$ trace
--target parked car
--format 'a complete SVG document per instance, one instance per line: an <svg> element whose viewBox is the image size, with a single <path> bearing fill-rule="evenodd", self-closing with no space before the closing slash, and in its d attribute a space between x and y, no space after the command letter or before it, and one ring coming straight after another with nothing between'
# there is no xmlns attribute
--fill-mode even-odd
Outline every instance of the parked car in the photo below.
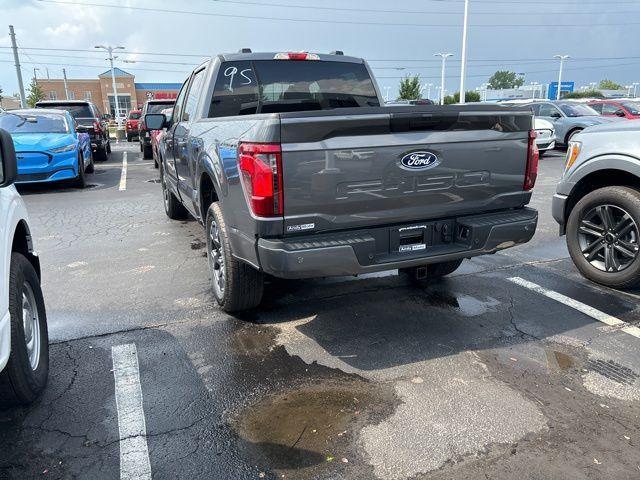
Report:
<svg viewBox="0 0 640 480"><path fill-rule="evenodd" d="M34 401L46 387L49 367L48 340L46 313L40 282L40 263L37 255L25 204L12 184L17 174L16 156L11 136L0 128L0 400L0 407L28 404Z"/></svg>
<svg viewBox="0 0 640 480"><path fill-rule="evenodd" d="M41 101L36 103L35 108L60 109L67 110L78 124L78 132L88 134L90 138L92 151L96 161L106 161L111 152L111 147L108 127L110 115L102 114L96 105L89 101L71 100L65 100L63 101Z"/></svg>
<svg viewBox="0 0 640 480"><path fill-rule="evenodd" d="M640 119L640 102L635 102L627 100L603 100L599 101L590 102L589 106L604 116L613 116L633 120Z"/></svg>
<svg viewBox="0 0 640 480"><path fill-rule="evenodd" d="M155 130L151 131L151 135L152 153L155 168L159 168L161 162L160 158L161 152L160 146L162 143L163 138L166 132L164 128L160 130ZM164 109L160 112L170 121L171 116L172 114L173 108L167 108L169 109Z"/></svg>
<svg viewBox="0 0 640 480"><path fill-rule="evenodd" d="M536 117L549 121L553 124L556 132L556 144L559 146L566 146L574 135L578 133L585 128L595 125L613 122L614 119L602 116L597 112L587 105L572 101L543 101L526 104L532 108Z"/></svg>
<svg viewBox="0 0 640 480"><path fill-rule="evenodd" d="M143 154L143 159L151 159L153 156L153 152L151 142L151 130L146 127L144 119L147 114L154 113L158 113L167 108L172 107L175 102L173 99L153 99L147 101L144 105L141 114L141 120L139 123L139 132L140 150Z"/></svg>
<svg viewBox="0 0 640 480"><path fill-rule="evenodd" d="M553 200L553 216L560 225L560 233L566 236L567 245L573 262L583 275L593 281L613 288L629 288L640 285L640 122L623 122L613 125L603 125L589 128L572 138L568 148L565 171Z"/></svg>
<svg viewBox="0 0 640 480"><path fill-rule="evenodd" d="M536 117L534 120L534 127L537 135L536 138L536 144L538 148L540 157L542 157L545 153L554 149L556 144L556 135L553 123L541 118Z"/></svg>
<svg viewBox="0 0 640 480"><path fill-rule="evenodd" d="M0 127L12 135L18 159L18 169L16 183L30 183L53 182L64 180L72 180L76 186L82 188L86 186L86 173L94 172L94 165L89 134L77 132L78 125L68 111L37 109L26 109L16 110L0 115Z"/></svg>
<svg viewBox="0 0 640 480"><path fill-rule="evenodd" d="M131 110L128 114L125 125L127 142L131 142L134 137L139 137L139 121L141 117L141 110L137 109L138 110Z"/></svg>
<svg viewBox="0 0 640 480"><path fill-rule="evenodd" d="M190 214L204 224L214 297L223 310L231 312L253 308L261 302L265 274L289 279L362 274L399 268L416 281L441 277L455 271L465 259L528 242L536 231L538 212L527 207L537 175L538 156L531 110L526 107L507 108L494 105L385 107L378 87L365 60L337 54L287 53L244 53L219 55L195 69L180 90L171 121L161 114L147 114L144 120L150 129L168 128L163 140L166 151L161 168L161 180L166 214L174 220Z"/></svg>

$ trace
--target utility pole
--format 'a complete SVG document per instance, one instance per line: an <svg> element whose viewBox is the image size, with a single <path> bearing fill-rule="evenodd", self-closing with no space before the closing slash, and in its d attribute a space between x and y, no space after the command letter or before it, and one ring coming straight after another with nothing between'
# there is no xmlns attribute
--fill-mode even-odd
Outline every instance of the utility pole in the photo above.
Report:
<svg viewBox="0 0 640 480"><path fill-rule="evenodd" d="M49 71L48 67L45 67L47 79L49 80L50 78Z"/></svg>
<svg viewBox="0 0 640 480"><path fill-rule="evenodd" d="M466 100L465 81L466 72L467 50L468 21L469 7L469 0L465 0L463 32L462 47L461 73L460 86L460 103L464 105Z"/></svg>
<svg viewBox="0 0 640 480"><path fill-rule="evenodd" d="M445 81L446 59L454 55L451 53L438 53L433 56L441 57L442 61L441 72L441 77L440 100L440 105L444 105L445 91Z"/></svg>
<svg viewBox="0 0 640 480"><path fill-rule="evenodd" d="M20 96L21 108L26 108L26 100L23 81L22 76L21 69L18 52L13 25L9 25L9 34L11 38L12 47L17 77Z"/></svg>
<svg viewBox="0 0 640 480"><path fill-rule="evenodd" d="M636 82L635 82L631 85L633 85L633 97L636 98L637 96L637 88L640 84L640 83Z"/></svg>
<svg viewBox="0 0 640 480"><path fill-rule="evenodd" d="M119 101L116 84L113 62L116 57L113 56L113 51L119 49L124 49L123 45L114 47L108 46L98 45L93 48L106 50L109 56L108 59L110 63L111 74L112 78L112 86L114 94L115 106L115 114L118 125L120 128L120 116Z"/></svg>
<svg viewBox="0 0 640 480"><path fill-rule="evenodd" d="M40 69L35 67L33 69L33 73L34 79L38 80L37 79L37 71L41 70Z"/></svg>
<svg viewBox="0 0 640 480"><path fill-rule="evenodd" d="M65 99L68 100L69 100L68 86L67 83L66 69L64 68L62 69L63 75L64 87L65 95Z"/></svg>
<svg viewBox="0 0 640 480"><path fill-rule="evenodd" d="M560 60L560 64L558 82L558 87L557 91L556 100L560 100L561 98L562 82L562 78L564 61L570 58L570 56L568 55L556 55L553 57Z"/></svg>

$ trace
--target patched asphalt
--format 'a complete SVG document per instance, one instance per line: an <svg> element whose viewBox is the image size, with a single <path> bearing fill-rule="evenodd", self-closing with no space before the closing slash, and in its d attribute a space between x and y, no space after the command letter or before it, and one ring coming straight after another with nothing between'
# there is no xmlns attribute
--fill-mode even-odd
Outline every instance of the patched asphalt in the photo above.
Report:
<svg viewBox="0 0 640 480"><path fill-rule="evenodd" d="M522 479L640 479L640 339L508 280L517 276L640 327L640 292L617 292L588 283L575 271L550 213L550 200L564 163L560 154L544 157L533 204L541 212L539 229L531 244L467 262L448 279L420 288L393 272L360 277L298 281L270 281L262 309L232 318L218 310L210 294L202 227L194 221L172 222L164 214L156 169L140 158L135 144L119 144L108 162L97 165L88 189L33 187L22 189L42 258L44 290L52 344L50 383L43 397L32 407L0 412L0 478L118 478L120 474L120 440L111 347L134 343L137 349L149 457L153 478L454 479L463 478ZM128 150L127 190L118 191L123 150Z"/></svg>

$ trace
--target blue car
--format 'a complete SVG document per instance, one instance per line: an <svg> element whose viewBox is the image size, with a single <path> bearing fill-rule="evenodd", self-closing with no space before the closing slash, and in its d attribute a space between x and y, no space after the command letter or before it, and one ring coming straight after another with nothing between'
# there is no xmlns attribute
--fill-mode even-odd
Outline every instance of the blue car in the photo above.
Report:
<svg viewBox="0 0 640 480"><path fill-rule="evenodd" d="M77 186L83 189L86 185L86 173L93 173L94 165L89 134L76 132L76 122L67 111L38 109L25 109L3 112L0 116L0 128L7 130L12 135L17 155L18 172L16 184L64 181L71 181Z"/></svg>

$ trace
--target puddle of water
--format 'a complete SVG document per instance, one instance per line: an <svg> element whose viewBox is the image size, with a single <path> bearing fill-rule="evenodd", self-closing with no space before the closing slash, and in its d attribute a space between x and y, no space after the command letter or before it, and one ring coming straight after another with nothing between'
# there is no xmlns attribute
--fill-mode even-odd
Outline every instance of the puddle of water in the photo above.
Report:
<svg viewBox="0 0 640 480"><path fill-rule="evenodd" d="M570 356L564 353L558 351L550 350L546 350L547 360L547 364L550 371L565 371L570 369L574 367L575 363L574 359Z"/></svg>
<svg viewBox="0 0 640 480"><path fill-rule="evenodd" d="M319 469L329 467L332 471L347 468L339 462L341 458L350 458L353 463L355 453L350 451L352 441L368 416L383 405L394 404L393 400L380 398L384 391L376 391L377 387L364 381L355 379L347 381L331 381L306 387L301 387L267 397L248 407L233 418L229 423L243 440L241 448L248 460L259 468L277 472L279 477L284 474L285 478L317 478Z"/></svg>

